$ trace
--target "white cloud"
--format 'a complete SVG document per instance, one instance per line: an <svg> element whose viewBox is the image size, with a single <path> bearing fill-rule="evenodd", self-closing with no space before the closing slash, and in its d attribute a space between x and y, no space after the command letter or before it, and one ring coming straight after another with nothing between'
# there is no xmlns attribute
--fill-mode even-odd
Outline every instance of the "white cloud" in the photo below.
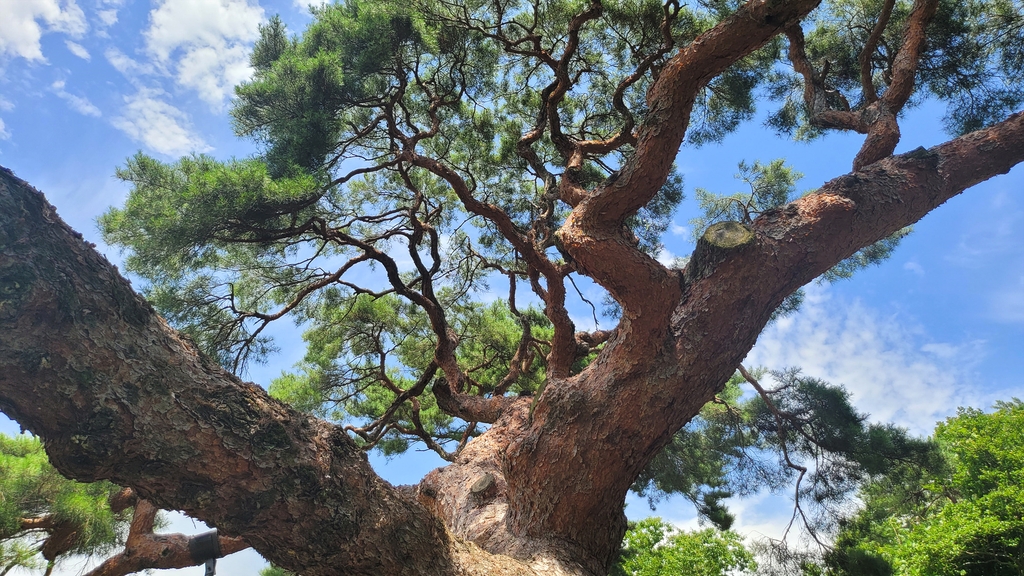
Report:
<svg viewBox="0 0 1024 576"><path fill-rule="evenodd" d="M160 93L154 90L142 89L134 95L125 97L126 105L122 116L114 119L113 125L124 132L131 138L159 153L174 156L196 151L207 151L211 149L201 138L191 130L187 116L182 111L159 99Z"/></svg>
<svg viewBox="0 0 1024 576"><path fill-rule="evenodd" d="M949 360L953 359L962 352L962 347L953 345L946 343L928 343L920 347L921 351L932 354L941 359L945 360Z"/></svg>
<svg viewBox="0 0 1024 576"><path fill-rule="evenodd" d="M903 269L914 273L919 276L925 276L925 271L922 265L917 262L913 261L909 261L903 264Z"/></svg>
<svg viewBox="0 0 1024 576"><path fill-rule="evenodd" d="M96 15L103 27L110 27L118 21L118 12L120 7L124 4L124 0L99 0L100 6L106 7L98 10Z"/></svg>
<svg viewBox="0 0 1024 576"><path fill-rule="evenodd" d="M856 302L834 302L827 287L812 285L807 287L807 298L801 311L794 316L782 319L764 332L745 362L749 365L773 368L801 367L804 374L846 386L857 409L868 412L872 421L893 422L918 434L930 434L937 420L949 415L960 405L984 406L986 398L968 383L971 367L984 355L983 342L970 342L961 345L927 342L925 336L894 317L884 317Z"/></svg>
<svg viewBox="0 0 1024 576"><path fill-rule="evenodd" d="M799 545L799 538L802 532L799 520L795 523L789 534L785 533L793 514L792 494L786 489L779 493L764 491L749 497L735 497L728 500L729 511L735 515L736 520L733 530L745 537L751 543L766 539L781 540L785 534L789 542Z"/></svg>
<svg viewBox="0 0 1024 576"><path fill-rule="evenodd" d="M80 37L88 29L84 14L74 0L0 0L0 39L0 56L10 55L33 61L45 61L41 48L40 38L44 32L62 32L74 37Z"/></svg>
<svg viewBox="0 0 1024 576"><path fill-rule="evenodd" d="M662 248L659 252L656 258L658 262L662 264L663 266L670 267L677 257L670 251L668 249Z"/></svg>
<svg viewBox="0 0 1024 576"><path fill-rule="evenodd" d="M65 44L69 51L76 56L87 61L91 59L89 52L81 45L70 40L66 40Z"/></svg>
<svg viewBox="0 0 1024 576"><path fill-rule="evenodd" d="M247 46L236 44L222 47L203 46L189 50L179 63L177 78L182 85L196 90L201 98L216 109L232 96L234 86L249 78L251 74L249 63L249 50Z"/></svg>
<svg viewBox="0 0 1024 576"><path fill-rule="evenodd" d="M1008 256L1012 257L1020 255L1019 231L1024 220L1024 210L1004 193L997 193L983 217L973 221L961 236L955 248L946 255L946 260L956 265L969 269L980 269L995 261L1003 262Z"/></svg>
<svg viewBox="0 0 1024 576"><path fill-rule="evenodd" d="M689 237L691 233L689 227L685 226L674 223L670 224L670 230L673 235Z"/></svg>
<svg viewBox="0 0 1024 576"><path fill-rule="evenodd" d="M97 117L101 116L100 110L87 99L83 97L78 96L68 93L64 88L66 83L62 80L52 83L51 88L57 96L66 101L72 109L84 115Z"/></svg>
<svg viewBox="0 0 1024 576"><path fill-rule="evenodd" d="M688 257L682 257L677 255L663 247L656 256L656 260L664 266L671 268L681 269L685 267Z"/></svg>
<svg viewBox="0 0 1024 576"><path fill-rule="evenodd" d="M118 21L118 9L106 9L104 10L99 10L97 13L97 17L104 26L107 27L111 26Z"/></svg>
<svg viewBox="0 0 1024 576"><path fill-rule="evenodd" d="M303 8L307 8L311 6L319 7L325 5L332 0L293 0L296 7Z"/></svg>
<svg viewBox="0 0 1024 576"><path fill-rule="evenodd" d="M150 26L144 33L147 49L161 66L171 66L175 68L177 81L183 86L195 90L201 98L215 108L220 108L231 94L234 85L250 76L251 70L248 64L249 45L258 37L258 27L265 17L263 9L247 0L162 0L150 14ZM173 60L176 55L178 60L175 66Z"/></svg>
<svg viewBox="0 0 1024 576"><path fill-rule="evenodd" d="M122 74L129 77L142 73L151 72L150 67L131 58L115 47L110 47L104 52L104 56L112 66Z"/></svg>
<svg viewBox="0 0 1024 576"><path fill-rule="evenodd" d="M66 93L58 93L59 96L68 102L72 109L84 115L99 117L102 115L99 109L88 100L84 98Z"/></svg>
<svg viewBox="0 0 1024 576"><path fill-rule="evenodd" d="M1 117L0 119L0 140L5 140L9 139L11 135L6 129L5 123Z"/></svg>

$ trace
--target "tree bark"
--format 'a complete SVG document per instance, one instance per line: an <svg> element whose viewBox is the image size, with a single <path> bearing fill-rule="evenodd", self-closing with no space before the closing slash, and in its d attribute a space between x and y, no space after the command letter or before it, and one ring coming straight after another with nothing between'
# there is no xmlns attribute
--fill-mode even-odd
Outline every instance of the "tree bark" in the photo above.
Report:
<svg viewBox="0 0 1024 576"><path fill-rule="evenodd" d="M43 195L0 168L0 408L29 431L42 437L52 464L65 475L84 481L107 479L132 489L161 508L182 510L231 536L242 537L270 561L308 576L335 574L415 574L434 575L479 573L481 551L453 539L437 517L376 476L363 453L340 428L298 412L269 397L263 389L230 375L168 326L95 249L61 221ZM493 567L497 573L530 573L528 568L507 558Z"/></svg>
<svg viewBox="0 0 1024 576"><path fill-rule="evenodd" d="M124 549L121 553L111 557L84 575L87 576L124 576L150 569L183 568L202 564L210 558L196 558L192 552L197 540L207 535L187 536L180 534L155 534L153 530L158 509L146 500L137 500ZM241 538L219 537L213 558L219 558L247 548L247 544Z"/></svg>
<svg viewBox="0 0 1024 576"><path fill-rule="evenodd" d="M468 444L459 461L431 473L415 490L398 490L375 475L362 451L337 427L297 412L221 369L168 326L110 265L61 220L42 196L7 170L0 171L0 409L43 438L53 464L63 473L83 481L106 479L131 488L161 508L179 509L245 541L274 563L309 576L336 574L603 574L625 529L622 505L628 486L653 456L717 393L751 347L773 310L787 295L854 252L915 221L967 187L1006 171L1024 159L1024 115L1016 114L999 124L932 148L887 158L825 184L817 193L762 215L733 243L715 232L687 270L670 270L635 249L608 215L593 212L599 204L624 215L623 200L600 194L583 202L559 233L566 250L625 303L622 321L596 360L577 376L551 379L536 398L488 404L495 421L489 431Z"/></svg>

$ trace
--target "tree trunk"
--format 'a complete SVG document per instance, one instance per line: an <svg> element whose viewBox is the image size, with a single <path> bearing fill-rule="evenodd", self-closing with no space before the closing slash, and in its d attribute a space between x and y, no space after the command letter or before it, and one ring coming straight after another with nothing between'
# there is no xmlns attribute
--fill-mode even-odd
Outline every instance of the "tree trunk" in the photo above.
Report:
<svg viewBox="0 0 1024 576"><path fill-rule="evenodd" d="M182 510L232 536L240 536L271 561L308 576L334 574L604 574L624 532L623 499L633 479L670 438L723 386L784 297L855 251L915 221L957 193L1024 160L1024 116L1018 114L997 125L933 148L891 157L825 184L818 193L760 216L737 243L712 236L686 271L668 270L626 245L617 222L587 217L589 199L584 199L559 233L566 251L597 278L604 278L623 304L623 319L596 360L577 376L549 381L538 398L504 402L491 429L468 445L457 463L431 473L413 490L396 489L373 473L363 452L338 427L297 412L223 370L168 326L103 257L62 222L42 196L5 169L0 172L0 409L44 440L52 462L62 473L83 481L106 479L130 488L159 507ZM646 273L622 277L614 272L620 266Z"/></svg>

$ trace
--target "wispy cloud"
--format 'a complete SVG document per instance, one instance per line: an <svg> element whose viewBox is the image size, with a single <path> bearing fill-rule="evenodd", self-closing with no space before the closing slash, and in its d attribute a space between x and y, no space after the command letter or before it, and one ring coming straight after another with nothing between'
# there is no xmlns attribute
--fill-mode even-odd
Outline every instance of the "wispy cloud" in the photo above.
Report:
<svg viewBox="0 0 1024 576"><path fill-rule="evenodd" d="M87 50L81 45L77 43L70 40L66 40L65 43L66 46L71 53L76 56L87 61L91 59L91 56Z"/></svg>
<svg viewBox="0 0 1024 576"><path fill-rule="evenodd" d="M2 118L0 118L0 140L6 140L10 138L11 134L7 131L6 126Z"/></svg>
<svg viewBox="0 0 1024 576"><path fill-rule="evenodd" d="M118 21L118 15L119 9L123 4L125 0L100 0L100 4L101 8L97 11L96 15L102 27L110 27Z"/></svg>
<svg viewBox="0 0 1024 576"><path fill-rule="evenodd" d="M936 422L963 405L982 406L989 397L969 383L971 367L984 355L984 342L938 343L929 341L926 335L908 326L903 319L883 316L859 303L833 300L828 287L810 285L802 311L794 316L782 319L763 334L745 362L751 365L760 365L772 368L801 367L805 374L846 386L859 410L868 412L874 421L893 422L919 434L929 434Z"/></svg>
<svg viewBox="0 0 1024 576"><path fill-rule="evenodd" d="M97 17L103 26L107 27L111 26L118 21L118 9L106 9L97 11Z"/></svg>
<svg viewBox="0 0 1024 576"><path fill-rule="evenodd" d="M193 132L186 114L180 110L160 99L161 93L151 89L141 89L134 95L125 97L126 105L122 115L113 120L113 125L124 132L132 139L159 153L174 156L196 151L200 152L212 150L200 137Z"/></svg>
<svg viewBox="0 0 1024 576"><path fill-rule="evenodd" d="M98 117L102 115L100 110L87 99L70 93L65 90L65 81L61 80L52 83L51 88L56 95L67 102L72 109L81 114L89 116Z"/></svg>
<svg viewBox="0 0 1024 576"><path fill-rule="evenodd" d="M993 260L1002 260L1009 255L1020 255L1019 231L1024 220L1024 212L1018 200L1005 192L994 195L983 218L978 218L960 238L958 244L946 257L947 261L959 266L970 269L983 267Z"/></svg>
<svg viewBox="0 0 1024 576"><path fill-rule="evenodd" d="M904 262L903 269L911 272L919 276L925 276L925 271L923 267L920 263L913 261Z"/></svg>
<svg viewBox="0 0 1024 576"><path fill-rule="evenodd" d="M658 262L662 264L663 266L670 267L677 258L677 256L666 248L662 248L659 252L656 258Z"/></svg>
<svg viewBox="0 0 1024 576"><path fill-rule="evenodd" d="M20 57L32 61L45 61L42 51L40 39L44 32L61 32L77 38L85 33L88 28L84 13L74 0L0 0L0 49L0 56Z"/></svg>
<svg viewBox="0 0 1024 576"><path fill-rule="evenodd" d="M140 62L128 56L116 47L110 47L104 52L104 56L113 67L123 75L130 79L139 75L152 72L152 67Z"/></svg>
<svg viewBox="0 0 1024 576"><path fill-rule="evenodd" d="M991 313L994 320L1004 323L1024 323L1024 275L1020 275L1015 285L1004 286L997 290L991 297Z"/></svg>

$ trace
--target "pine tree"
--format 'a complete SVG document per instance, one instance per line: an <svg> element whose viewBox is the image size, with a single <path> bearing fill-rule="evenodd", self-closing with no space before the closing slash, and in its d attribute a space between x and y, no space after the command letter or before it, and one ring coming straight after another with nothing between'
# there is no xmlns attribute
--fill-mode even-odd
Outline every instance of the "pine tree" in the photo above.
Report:
<svg viewBox="0 0 1024 576"><path fill-rule="evenodd" d="M247 542L280 567L302 574L606 574L627 528L622 503L630 488L669 487L655 461L671 445L663 471L681 462L693 481L677 483L713 521L728 521L718 472L698 473L684 427L695 418L714 428L709 411L738 370L761 400L741 410L788 475L825 498L849 492L852 482L812 479L802 458L821 459L852 480L881 464L866 457L874 446L915 449L900 431L866 425L837 389L791 373L773 390L739 364L769 321L799 304L799 288L816 279L838 279L885 258L908 227L951 197L1024 161L1024 114L1011 114L1023 100L1020 5L1002 0L897 0L603 1L346 0L316 9L308 30L293 36L277 18L265 25L252 55L253 78L239 87L232 115L236 131L262 147L252 158L221 160L198 154L167 163L139 154L116 172L133 187L128 201L100 221L106 240L127 249L127 268L145 281L145 301L25 184L6 172L0 175L0 397L4 411L44 439L55 467L72 477L127 485L157 506L184 510ZM753 116L756 103L771 110L771 128L807 140L836 129L865 135L852 170L801 197L792 192L796 175L780 162L743 164L739 171L750 191L728 196L699 192L705 226L689 259L666 267L652 256L684 189L673 163L682 146L715 142ZM270 351L265 326L286 317L305 324L308 353L300 368L271 385L275 398L232 374ZM413 487L395 488L375 476L364 451L399 452L418 442L450 461ZM950 141L896 156L900 114L923 97L946 102ZM569 295L584 278L607 291L613 328L581 332L566 309ZM484 282L496 287L501 301L482 302Z"/></svg>

